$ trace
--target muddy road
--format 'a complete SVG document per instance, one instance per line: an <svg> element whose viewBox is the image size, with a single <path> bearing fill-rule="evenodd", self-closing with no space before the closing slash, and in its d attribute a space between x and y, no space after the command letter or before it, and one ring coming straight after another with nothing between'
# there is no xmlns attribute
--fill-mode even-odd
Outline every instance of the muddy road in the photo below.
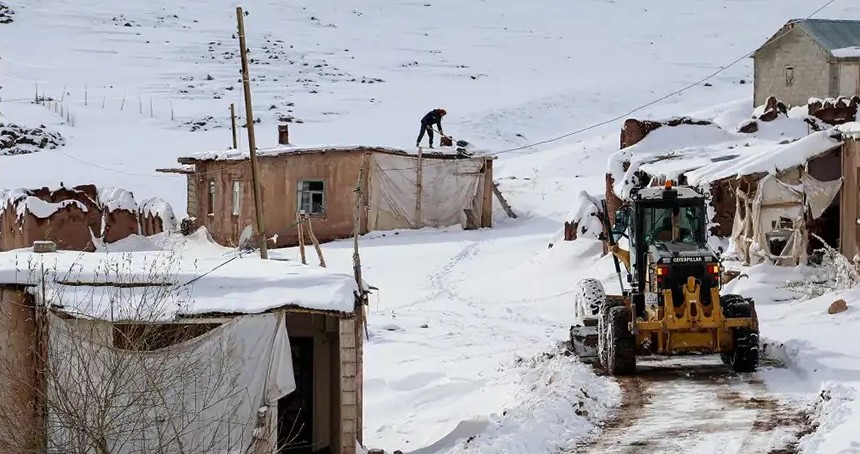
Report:
<svg viewBox="0 0 860 454"><path fill-rule="evenodd" d="M624 392L623 404L597 437L577 447L573 453L619 453L786 454L794 453L798 438L811 430L804 413L777 399L754 374L733 374L716 357L695 357L664 359L639 359L637 376L618 379Z"/></svg>

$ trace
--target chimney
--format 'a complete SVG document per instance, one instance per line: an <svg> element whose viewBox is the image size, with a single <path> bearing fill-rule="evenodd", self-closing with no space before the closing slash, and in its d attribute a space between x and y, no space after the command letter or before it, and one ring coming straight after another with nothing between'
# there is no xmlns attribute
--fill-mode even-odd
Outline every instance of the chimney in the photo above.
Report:
<svg viewBox="0 0 860 454"><path fill-rule="evenodd" d="M49 241L33 241L33 249L34 253L53 253L57 251L57 246L55 242Z"/></svg>
<svg viewBox="0 0 860 454"><path fill-rule="evenodd" d="M289 133L288 124L278 124L278 143L281 145L289 145Z"/></svg>

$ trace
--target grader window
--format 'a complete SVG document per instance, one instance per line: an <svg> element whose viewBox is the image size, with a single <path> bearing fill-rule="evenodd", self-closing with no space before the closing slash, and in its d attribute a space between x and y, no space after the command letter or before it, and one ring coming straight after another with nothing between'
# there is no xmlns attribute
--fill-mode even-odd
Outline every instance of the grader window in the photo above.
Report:
<svg viewBox="0 0 860 454"><path fill-rule="evenodd" d="M703 214L700 206L683 206L671 208L644 208L643 213L643 218L645 237L645 243L650 244L661 242L679 242L693 244L697 243L702 239L701 222Z"/></svg>

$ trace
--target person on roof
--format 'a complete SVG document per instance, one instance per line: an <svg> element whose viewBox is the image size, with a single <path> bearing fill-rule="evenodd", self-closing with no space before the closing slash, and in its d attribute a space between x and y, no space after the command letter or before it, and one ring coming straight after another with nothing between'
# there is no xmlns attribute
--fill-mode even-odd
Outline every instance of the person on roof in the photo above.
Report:
<svg viewBox="0 0 860 454"><path fill-rule="evenodd" d="M442 117L444 117L447 113L445 109L440 108L429 111L421 120L421 129L416 143L416 147L420 147L421 140L423 139L425 132L428 134L430 144L429 147L433 149L433 144L434 132L432 128L434 124L438 127L438 132L444 135L441 123Z"/></svg>

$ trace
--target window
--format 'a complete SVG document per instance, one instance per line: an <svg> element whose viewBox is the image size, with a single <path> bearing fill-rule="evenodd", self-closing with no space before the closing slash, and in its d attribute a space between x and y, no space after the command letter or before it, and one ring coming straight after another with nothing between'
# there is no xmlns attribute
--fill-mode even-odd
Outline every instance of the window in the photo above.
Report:
<svg viewBox="0 0 860 454"><path fill-rule="evenodd" d="M297 205L300 212L311 215L321 215L325 214L325 182L320 180L303 180L298 182L297 189Z"/></svg>
<svg viewBox="0 0 860 454"><path fill-rule="evenodd" d="M791 86L793 85L794 77L794 70L793 66L786 66L785 69L785 82L786 86Z"/></svg>
<svg viewBox="0 0 860 454"><path fill-rule="evenodd" d="M216 184L214 179L209 181L208 189L207 210L207 215L214 215L215 201L215 192Z"/></svg>
<svg viewBox="0 0 860 454"><path fill-rule="evenodd" d="M653 244L657 242L679 242L691 244L695 244L704 240L704 214L698 205L675 208L643 208L643 224L646 244ZM678 237L673 239L673 225L678 227Z"/></svg>
<svg viewBox="0 0 860 454"><path fill-rule="evenodd" d="M235 179L232 183L232 215L236 216L240 215L241 211L241 202L242 194L241 185L241 181Z"/></svg>

